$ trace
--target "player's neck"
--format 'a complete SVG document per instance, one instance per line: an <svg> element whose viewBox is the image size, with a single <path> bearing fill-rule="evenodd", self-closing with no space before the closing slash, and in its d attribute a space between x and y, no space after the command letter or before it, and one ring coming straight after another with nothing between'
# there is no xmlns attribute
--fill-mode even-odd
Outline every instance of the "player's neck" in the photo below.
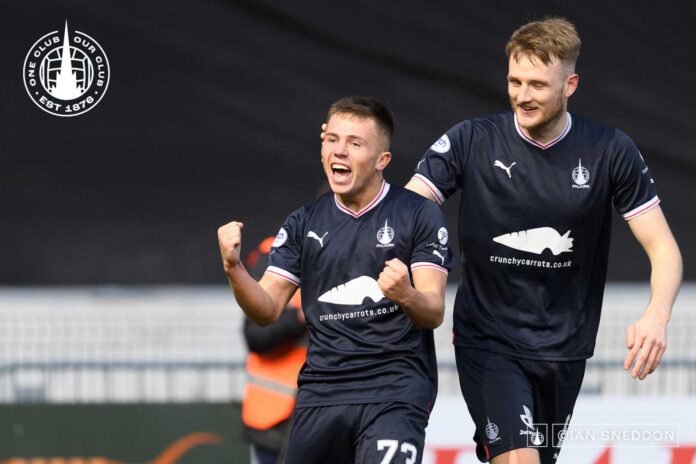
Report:
<svg viewBox="0 0 696 464"><path fill-rule="evenodd" d="M352 211L357 213L370 204L379 196L382 191L384 182L383 178L379 177L360 191L353 194L343 194L335 193L336 197L341 204Z"/></svg>
<svg viewBox="0 0 696 464"><path fill-rule="evenodd" d="M559 137L564 132L567 127L569 122L568 118L569 118L567 111L564 110L558 117L550 121L545 124L529 128L520 127L523 132L531 139L540 144L545 145Z"/></svg>

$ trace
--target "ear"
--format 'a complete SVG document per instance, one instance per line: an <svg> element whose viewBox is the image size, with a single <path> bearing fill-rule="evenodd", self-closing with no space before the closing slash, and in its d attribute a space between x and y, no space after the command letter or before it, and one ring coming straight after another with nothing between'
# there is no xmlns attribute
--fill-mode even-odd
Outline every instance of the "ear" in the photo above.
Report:
<svg viewBox="0 0 696 464"><path fill-rule="evenodd" d="M377 171L383 171L390 162L392 157L392 156L391 152L387 151L379 154L377 159L376 168Z"/></svg>
<svg viewBox="0 0 696 464"><path fill-rule="evenodd" d="M566 79L565 85L565 89L564 94L566 98L570 97L576 90L578 86L579 82L579 75L575 73L571 73Z"/></svg>

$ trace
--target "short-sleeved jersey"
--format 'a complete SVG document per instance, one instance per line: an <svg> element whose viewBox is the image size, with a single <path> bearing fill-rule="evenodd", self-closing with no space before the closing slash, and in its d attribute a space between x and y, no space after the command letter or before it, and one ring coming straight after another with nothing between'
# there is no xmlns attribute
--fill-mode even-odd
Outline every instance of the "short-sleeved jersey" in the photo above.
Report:
<svg viewBox="0 0 696 464"><path fill-rule="evenodd" d="M559 360L585 359L593 354L605 285L610 238L612 206L628 221L659 204L651 174L634 143L622 132L590 121L580 116L568 114L567 128L554 140L544 145L526 137L512 112L484 118L464 121L454 126L433 145L418 164L414 178L424 182L440 203L461 188L459 235L462 258L462 279L455 302L454 343L459 346L476 347L532 359Z"/></svg>
<svg viewBox="0 0 696 464"><path fill-rule="evenodd" d="M298 407L397 401L412 404L429 412L435 398L437 387L437 369L432 330L421 329L413 325L399 305L385 298L377 282L387 260L397 258L409 267L411 272L423 266L447 273L451 263L445 218L437 205L412 192L383 182L379 195L360 211L355 212L345 207L333 193L324 194L313 203L290 214L277 235L267 271L290 281L302 288L302 300L309 336L307 360L299 375Z"/></svg>

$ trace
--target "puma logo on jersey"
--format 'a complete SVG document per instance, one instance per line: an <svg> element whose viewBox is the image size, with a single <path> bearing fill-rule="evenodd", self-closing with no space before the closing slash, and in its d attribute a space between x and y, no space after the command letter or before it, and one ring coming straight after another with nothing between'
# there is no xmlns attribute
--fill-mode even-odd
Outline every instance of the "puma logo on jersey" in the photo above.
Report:
<svg viewBox="0 0 696 464"><path fill-rule="evenodd" d="M320 244L322 249L323 247L323 241L324 237L328 234L328 231L321 237L318 236L315 232L311 231L310 230L307 236L309 238L311 238L317 240Z"/></svg>
<svg viewBox="0 0 696 464"><path fill-rule="evenodd" d="M437 251L438 250L433 250L433 254L439 257L440 258L442 262L442 266L444 266L444 264L445 256L444 256Z"/></svg>
<svg viewBox="0 0 696 464"><path fill-rule="evenodd" d="M344 305L361 305L365 298L370 298L374 303L382 300L384 296L376 280L368 276L361 276L332 288L320 296L317 301L321 302Z"/></svg>
<svg viewBox="0 0 696 464"><path fill-rule="evenodd" d="M511 178L511 174L510 170L516 163L517 162L513 162L509 167L504 165L501 161L497 160L496 160L494 164L494 167L498 167L504 170L507 174L509 178Z"/></svg>
<svg viewBox="0 0 696 464"><path fill-rule="evenodd" d="M562 237L555 229L548 227L541 227L517 232L509 233L493 238L493 241L514 249L533 253L540 254L547 248L555 255L565 252L572 252L573 238L569 237L570 229Z"/></svg>

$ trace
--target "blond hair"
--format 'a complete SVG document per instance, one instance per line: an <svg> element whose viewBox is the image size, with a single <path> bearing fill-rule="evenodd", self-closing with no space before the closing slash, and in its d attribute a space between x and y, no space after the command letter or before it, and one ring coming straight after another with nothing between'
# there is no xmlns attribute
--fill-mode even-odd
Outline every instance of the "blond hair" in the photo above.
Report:
<svg viewBox="0 0 696 464"><path fill-rule="evenodd" d="M551 17L543 20L530 22L518 28L512 35L506 46L506 56L519 60L520 56L527 56L540 59L545 65L549 65L555 57L573 68L579 55L581 45L581 41L573 24L565 18L557 17Z"/></svg>

